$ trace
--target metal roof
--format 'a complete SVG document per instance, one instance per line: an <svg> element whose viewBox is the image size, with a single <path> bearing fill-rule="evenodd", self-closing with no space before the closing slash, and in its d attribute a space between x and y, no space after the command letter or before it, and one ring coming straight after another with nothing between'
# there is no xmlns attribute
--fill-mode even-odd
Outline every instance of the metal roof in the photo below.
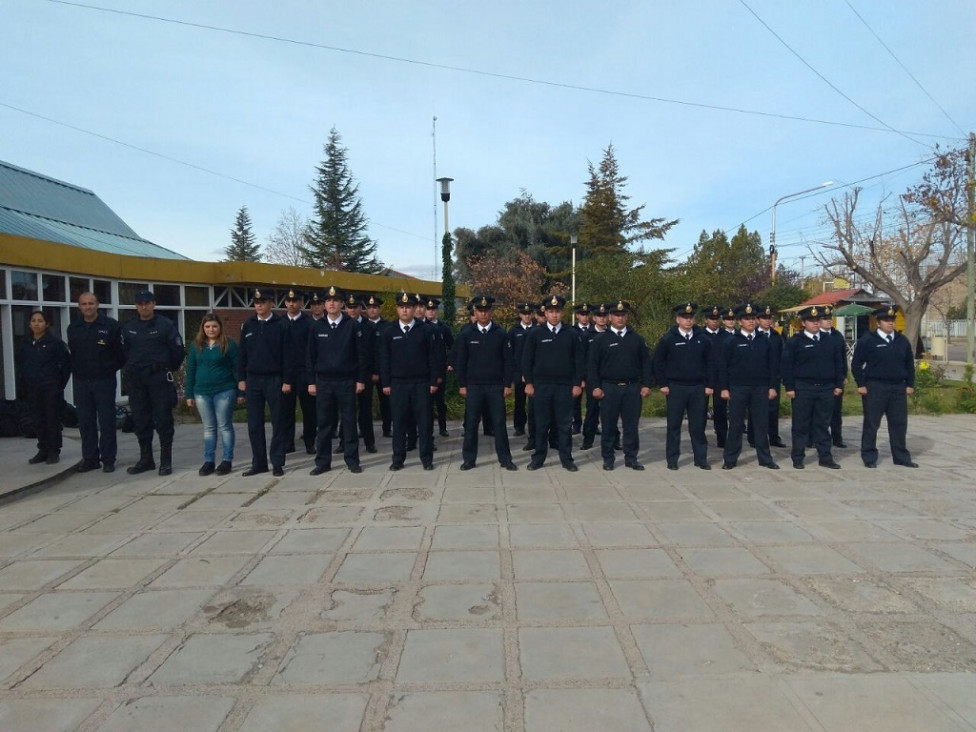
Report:
<svg viewBox="0 0 976 732"><path fill-rule="evenodd" d="M189 259L184 256L142 238L91 191L0 161L0 232L80 247L114 254L171 259Z"/></svg>

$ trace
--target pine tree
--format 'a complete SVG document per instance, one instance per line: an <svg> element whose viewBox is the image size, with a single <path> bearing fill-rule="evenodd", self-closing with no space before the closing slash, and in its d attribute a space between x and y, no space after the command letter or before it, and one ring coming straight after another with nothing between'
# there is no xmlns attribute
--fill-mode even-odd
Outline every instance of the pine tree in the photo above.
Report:
<svg viewBox="0 0 976 732"><path fill-rule="evenodd" d="M375 256L377 244L367 236L367 222L358 193L358 187L348 167L346 148L341 145L341 137L334 126L324 147L325 159L316 169L317 175L315 185L310 187L314 197L314 214L301 249L308 262L317 267L373 274L382 271L382 264Z"/></svg>
<svg viewBox="0 0 976 732"><path fill-rule="evenodd" d="M579 250L583 258L605 254L618 254L624 252L629 244L650 239L663 239L668 230L679 221L656 218L646 221L640 220L645 204L629 210L625 207L630 197L622 193L628 179L620 173L612 143L604 151L602 159L598 168L588 163L589 179L586 184L587 192L580 211Z"/></svg>
<svg viewBox="0 0 976 732"><path fill-rule="evenodd" d="M224 249L226 261L249 261L253 262L260 261L261 257L260 247L256 242L256 237L252 230L252 223L246 206L242 206L237 213L234 227L230 230L231 236L231 244Z"/></svg>

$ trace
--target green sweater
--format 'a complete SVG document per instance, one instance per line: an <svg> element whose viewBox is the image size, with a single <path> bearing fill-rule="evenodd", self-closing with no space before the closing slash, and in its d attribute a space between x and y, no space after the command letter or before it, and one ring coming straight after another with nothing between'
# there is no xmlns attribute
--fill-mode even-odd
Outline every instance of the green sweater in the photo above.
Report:
<svg viewBox="0 0 976 732"><path fill-rule="evenodd" d="M235 341L228 339L227 353L221 353L219 347L205 347L201 352L193 342L189 343L185 383L185 398L190 399L197 394L211 396L218 393L237 388L235 374L238 346Z"/></svg>

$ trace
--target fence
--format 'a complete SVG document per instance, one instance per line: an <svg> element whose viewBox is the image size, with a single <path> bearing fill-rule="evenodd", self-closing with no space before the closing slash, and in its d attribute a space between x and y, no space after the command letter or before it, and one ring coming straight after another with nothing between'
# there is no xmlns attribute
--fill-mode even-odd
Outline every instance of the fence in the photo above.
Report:
<svg viewBox="0 0 976 732"><path fill-rule="evenodd" d="M941 320L923 319L921 330L922 334L930 337L935 336L944 336L948 335L950 338L961 337L965 337L967 332L967 320L954 320L946 322Z"/></svg>

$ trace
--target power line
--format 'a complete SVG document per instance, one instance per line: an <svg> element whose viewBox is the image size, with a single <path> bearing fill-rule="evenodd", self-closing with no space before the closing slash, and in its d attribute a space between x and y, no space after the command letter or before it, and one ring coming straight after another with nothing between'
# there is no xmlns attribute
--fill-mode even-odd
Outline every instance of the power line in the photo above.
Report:
<svg viewBox="0 0 976 732"><path fill-rule="evenodd" d="M67 0L46 0L54 4L160 22L269 41L342 53L442 70L569 90L718 111L872 131L894 132L918 144L910 135L952 140L963 139L940 134L897 130L862 109L883 126L878 127L763 111L680 100L630 92L553 81L484 70L348 48L219 26L91 5Z"/></svg>
<svg viewBox="0 0 976 732"><path fill-rule="evenodd" d="M927 90L893 51L881 38L868 23L865 19L854 7L849 0L844 0L848 7L893 59L899 65L918 87L942 113L956 128L961 134L965 135L966 133L960 126Z"/></svg>
<svg viewBox="0 0 976 732"><path fill-rule="evenodd" d="M740 4L748 10L756 19L762 25L792 54L806 67L838 94L861 111L888 129L917 144L924 144L914 139L907 134L892 127L861 105L835 85L809 63L778 34L743 0L739 0Z"/></svg>

